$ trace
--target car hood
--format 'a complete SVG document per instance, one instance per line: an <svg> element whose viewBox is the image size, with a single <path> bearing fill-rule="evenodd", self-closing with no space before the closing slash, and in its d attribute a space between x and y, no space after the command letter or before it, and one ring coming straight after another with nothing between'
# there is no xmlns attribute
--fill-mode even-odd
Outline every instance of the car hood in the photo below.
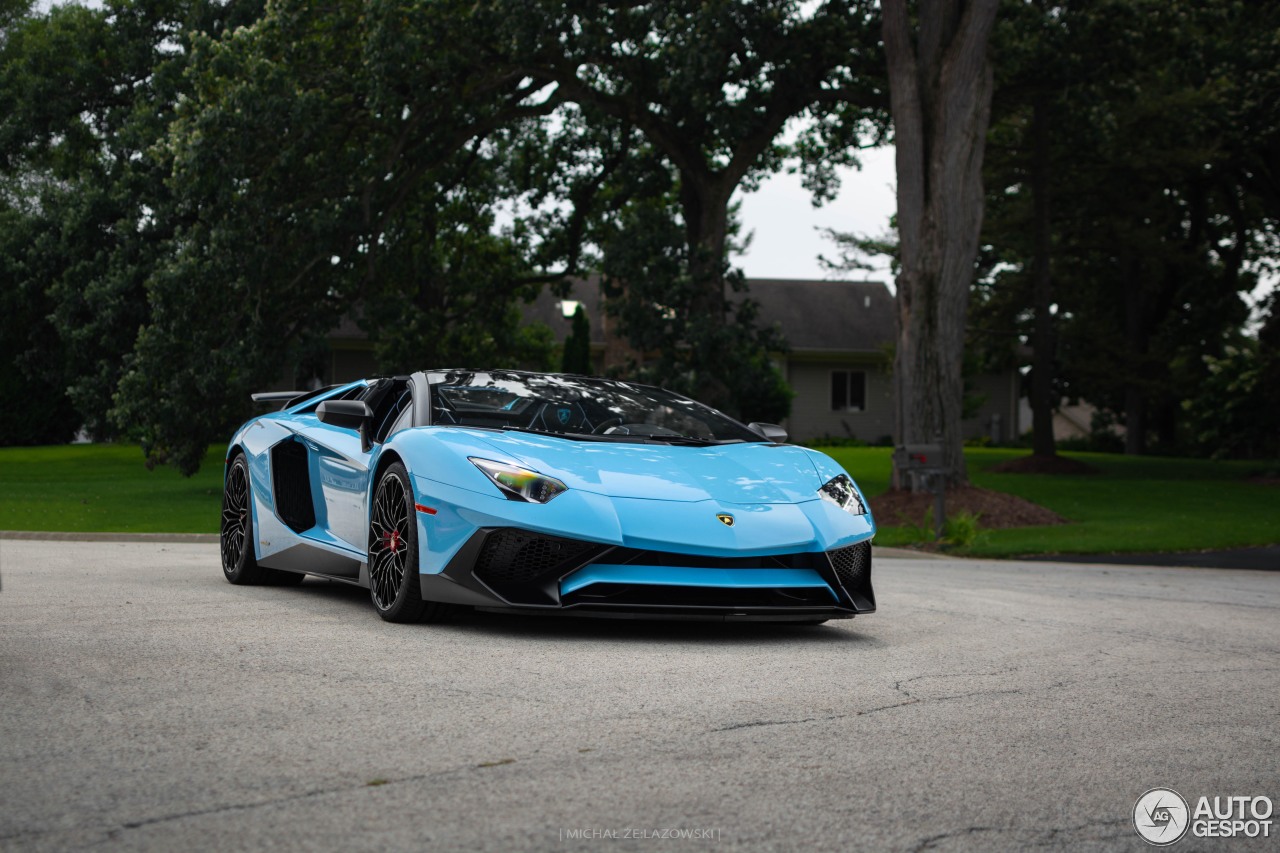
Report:
<svg viewBox="0 0 1280 853"><path fill-rule="evenodd" d="M467 431L477 454L515 463L561 480L571 489L580 489L613 497L686 501L715 500L732 503L793 503L817 499L820 477L806 450L794 446L751 443L701 447L581 441L513 432ZM481 445L492 447L496 454L486 454Z"/></svg>

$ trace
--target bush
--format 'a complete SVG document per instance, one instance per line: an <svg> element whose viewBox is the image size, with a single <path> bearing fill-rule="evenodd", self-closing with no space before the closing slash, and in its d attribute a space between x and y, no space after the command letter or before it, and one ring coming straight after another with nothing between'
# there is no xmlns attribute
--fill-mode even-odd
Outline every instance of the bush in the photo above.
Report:
<svg viewBox="0 0 1280 853"><path fill-rule="evenodd" d="M1106 430L1094 432L1087 436L1075 438L1060 439L1056 443L1056 450L1061 451L1091 452L1104 453L1124 453L1124 439L1112 431Z"/></svg>
<svg viewBox="0 0 1280 853"><path fill-rule="evenodd" d="M963 511L948 515L944 524L942 538L936 543L944 550L965 549L977 544L982 537L983 531L979 523L981 515ZM933 506L926 510L924 518L920 525L906 524L910 544L930 544L934 542L935 526Z"/></svg>
<svg viewBox="0 0 1280 853"><path fill-rule="evenodd" d="M980 514L976 514L965 511L961 511L947 517L944 528L943 544L949 548L968 548L977 542L981 534L981 529L979 524Z"/></svg>
<svg viewBox="0 0 1280 853"><path fill-rule="evenodd" d="M834 436L823 434L825 435L799 443L803 446L811 448L867 447L871 446L865 441L859 439L854 436Z"/></svg>

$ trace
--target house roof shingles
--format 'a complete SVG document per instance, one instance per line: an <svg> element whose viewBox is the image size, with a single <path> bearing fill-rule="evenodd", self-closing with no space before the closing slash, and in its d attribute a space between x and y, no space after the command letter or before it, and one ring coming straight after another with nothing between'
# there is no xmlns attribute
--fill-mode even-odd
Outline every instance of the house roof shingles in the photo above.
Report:
<svg viewBox="0 0 1280 853"><path fill-rule="evenodd" d="M894 338L894 298L883 283L874 281L835 281L776 279L748 279L747 295L760 304L758 320L762 325L777 324L793 352L878 352ZM568 299L581 303L588 316L593 344L604 346L604 307L598 279L594 277L572 281ZM524 307L524 322L541 322L551 327L558 341L563 341L570 329L572 318L566 318L561 307L562 298L545 289L535 301Z"/></svg>

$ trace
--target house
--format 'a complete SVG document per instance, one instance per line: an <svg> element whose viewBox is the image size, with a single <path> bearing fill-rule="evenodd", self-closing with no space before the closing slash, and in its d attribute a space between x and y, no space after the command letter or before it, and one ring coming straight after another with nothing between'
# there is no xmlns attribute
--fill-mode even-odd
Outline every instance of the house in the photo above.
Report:
<svg viewBox="0 0 1280 853"><path fill-rule="evenodd" d="M890 362L895 333L895 302L884 283L869 281L825 281L774 279L748 279L748 295L760 304L759 322L778 325L791 350L775 356L775 362L795 393L791 415L784 424L794 441L811 441L825 436L855 438L870 442L887 441L894 431ZM569 333L574 312L580 304L590 321L592 362L598 374L625 360L626 344L612 329L613 319L606 313L598 278L574 280L567 296L559 297L546 290L524 310L526 321L546 323L561 343ZM965 438L989 437L997 443L1019 436L1019 378L1015 370L1005 374L977 377L971 390L984 400L976 416L962 423Z"/></svg>

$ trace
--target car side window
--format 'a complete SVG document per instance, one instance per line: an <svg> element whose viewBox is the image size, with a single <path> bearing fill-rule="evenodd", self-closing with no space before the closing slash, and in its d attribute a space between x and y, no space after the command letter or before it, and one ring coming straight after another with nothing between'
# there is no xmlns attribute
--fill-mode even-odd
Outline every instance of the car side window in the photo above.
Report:
<svg viewBox="0 0 1280 853"><path fill-rule="evenodd" d="M407 425L412 412L412 392L406 387L388 395L391 404L385 408L385 413L377 412L382 416L376 419L377 427L374 432L373 440L380 443L385 441L392 434Z"/></svg>
<svg viewBox="0 0 1280 853"><path fill-rule="evenodd" d="M409 427L412 425L412 407L407 405L400 414L387 432L386 436L382 440L384 441L400 431Z"/></svg>

